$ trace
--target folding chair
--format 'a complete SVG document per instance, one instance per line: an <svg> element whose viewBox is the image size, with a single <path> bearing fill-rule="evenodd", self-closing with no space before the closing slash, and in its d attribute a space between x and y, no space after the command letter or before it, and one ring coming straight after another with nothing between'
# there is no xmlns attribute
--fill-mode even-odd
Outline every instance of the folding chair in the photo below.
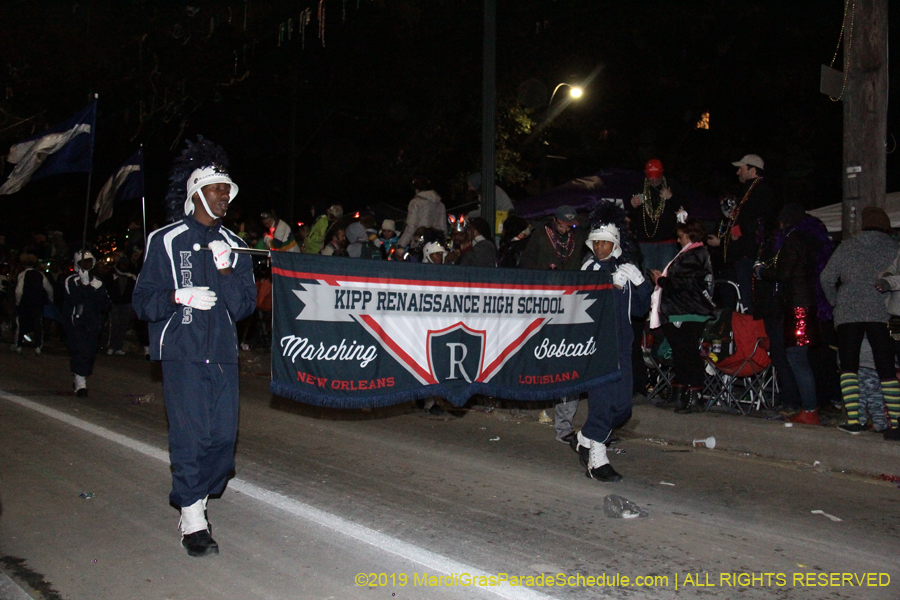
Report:
<svg viewBox="0 0 900 600"><path fill-rule="evenodd" d="M768 340L762 320L755 321L751 315L736 312L731 314L735 353L719 361L706 357L708 377L704 389L704 396L708 398L707 409L716 404L735 408L745 415L751 410L773 409L775 404L776 383L774 370L767 352Z"/></svg>
<svg viewBox="0 0 900 600"><path fill-rule="evenodd" d="M668 397L672 387L674 376L672 369L671 352L667 358L659 351L664 348L662 343L654 345L654 339L653 335L645 332L642 338L642 350L644 363L649 370L651 381L655 378L652 391L648 395L648 400L652 401L655 397Z"/></svg>

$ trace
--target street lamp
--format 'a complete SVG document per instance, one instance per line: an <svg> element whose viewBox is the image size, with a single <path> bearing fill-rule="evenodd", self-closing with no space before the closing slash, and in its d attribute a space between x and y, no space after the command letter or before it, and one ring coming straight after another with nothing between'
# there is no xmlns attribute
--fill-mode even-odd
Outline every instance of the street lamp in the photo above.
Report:
<svg viewBox="0 0 900 600"><path fill-rule="evenodd" d="M545 117L535 130L535 134L541 134L569 104L571 100L580 98L583 94L583 88L563 82L558 84L554 89L550 97L547 107ZM547 154L546 141L542 141L541 146L541 176L540 180L541 190L545 189L549 154ZM568 87L570 100L561 102L554 110L552 107L553 100L558 90L564 86Z"/></svg>
<svg viewBox="0 0 900 600"><path fill-rule="evenodd" d="M550 99L548 103L548 109L552 104L553 99L556 93L562 86L566 86L570 88L569 93L571 98L580 98L583 93L583 88L576 86L564 82L558 84L555 88L551 95Z"/></svg>

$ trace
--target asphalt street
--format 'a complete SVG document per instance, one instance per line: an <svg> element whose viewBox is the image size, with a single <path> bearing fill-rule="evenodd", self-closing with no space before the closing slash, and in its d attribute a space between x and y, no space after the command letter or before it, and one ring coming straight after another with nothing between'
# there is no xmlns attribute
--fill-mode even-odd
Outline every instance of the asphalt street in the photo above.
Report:
<svg viewBox="0 0 900 600"><path fill-rule="evenodd" d="M49 347L42 356L17 356L5 346L0 357L0 599L24 597L69 600L227 598L241 599L584 598L895 598L900 597L900 489L867 473L833 469L745 449L697 449L650 434L646 415L640 428L626 428L610 459L626 479L613 485L586 479L573 451L554 440L554 428L538 419L544 405L475 406L446 418L428 417L408 403L387 409L343 411L316 408L270 395L265 354L244 353L237 473L222 498L210 501L209 515L222 554L202 559L188 557L179 544L177 511L168 505L169 474L160 369L138 356L98 357L88 399L73 396L66 352ZM602 511L606 495L619 494L648 510L647 518L610 519ZM482 586L464 585L492 578L533 578ZM585 585L578 576L600 578L605 585ZM546 586L549 573L562 585ZM860 453L874 442L861 439Z"/></svg>

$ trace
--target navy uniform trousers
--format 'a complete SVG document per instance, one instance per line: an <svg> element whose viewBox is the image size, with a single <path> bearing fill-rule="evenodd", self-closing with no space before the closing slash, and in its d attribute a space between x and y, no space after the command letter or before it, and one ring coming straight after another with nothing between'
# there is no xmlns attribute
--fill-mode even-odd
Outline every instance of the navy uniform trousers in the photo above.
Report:
<svg viewBox="0 0 900 600"><path fill-rule="evenodd" d="M169 423L169 444L173 483L170 500L175 506L186 507L209 495L215 496L222 493L235 468L234 455L238 427L239 381L237 364L212 364L176 361L162 361L165 402Z"/></svg>
<svg viewBox="0 0 900 600"><path fill-rule="evenodd" d="M621 379L600 386L588 391L588 403L589 409L587 419L581 430L583 436L596 442L606 443L610 438L613 429L623 424L631 417L633 402L633 379L631 367L632 342L634 334L628 316L629 305L622 294L617 294L615 302L618 325L618 354Z"/></svg>

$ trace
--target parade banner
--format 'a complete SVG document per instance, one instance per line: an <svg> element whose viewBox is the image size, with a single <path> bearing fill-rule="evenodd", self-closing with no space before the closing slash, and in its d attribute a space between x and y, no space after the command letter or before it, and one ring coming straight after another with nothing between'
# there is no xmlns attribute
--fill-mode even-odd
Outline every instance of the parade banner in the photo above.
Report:
<svg viewBox="0 0 900 600"><path fill-rule="evenodd" d="M304 255L300 253L275 252L271 254L273 294L272 379L270 388L274 394L322 406L353 408L384 406L432 396L441 397L460 407L475 393L517 400L548 400L576 394L620 378L614 289L608 275L591 272L548 271L476 268Z"/></svg>

